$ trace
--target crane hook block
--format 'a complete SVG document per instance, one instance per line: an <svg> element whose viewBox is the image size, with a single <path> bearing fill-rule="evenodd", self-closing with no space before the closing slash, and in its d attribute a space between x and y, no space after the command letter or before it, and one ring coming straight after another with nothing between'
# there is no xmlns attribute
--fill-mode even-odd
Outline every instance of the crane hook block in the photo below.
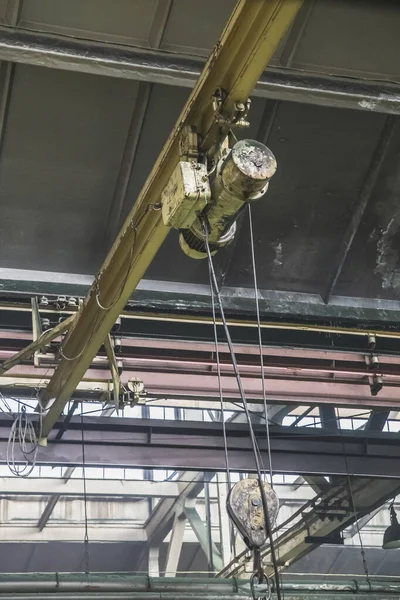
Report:
<svg viewBox="0 0 400 600"><path fill-rule="evenodd" d="M227 500L227 511L229 516L235 525L249 549L253 549L261 547L267 541L267 533L264 510L258 479L252 479L248 478L239 481L234 485L229 493ZM279 502L277 494L267 482L262 483L264 488L267 501L267 507L269 518L269 524L272 529L275 525L279 509Z"/></svg>

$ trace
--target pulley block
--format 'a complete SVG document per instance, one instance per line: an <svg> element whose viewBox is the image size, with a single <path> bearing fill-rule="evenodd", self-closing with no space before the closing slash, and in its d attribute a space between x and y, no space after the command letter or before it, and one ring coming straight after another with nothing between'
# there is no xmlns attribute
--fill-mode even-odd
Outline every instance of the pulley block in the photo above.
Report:
<svg viewBox="0 0 400 600"><path fill-rule="evenodd" d="M267 541L267 533L264 509L261 494L259 480L247 478L236 483L232 488L227 499L227 511L229 516L235 525L249 549L259 548ZM277 519L279 508L279 503L278 496L267 482L262 482L267 502L267 507L270 527L273 528Z"/></svg>

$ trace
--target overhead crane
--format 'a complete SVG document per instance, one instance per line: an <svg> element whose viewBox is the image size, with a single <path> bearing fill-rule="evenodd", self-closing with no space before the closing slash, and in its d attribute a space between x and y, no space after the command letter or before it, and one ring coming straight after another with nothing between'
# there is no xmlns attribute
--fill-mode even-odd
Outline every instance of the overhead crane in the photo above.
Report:
<svg viewBox="0 0 400 600"><path fill-rule="evenodd" d="M41 437L45 440L91 363L167 235L171 225L181 230L180 241L182 249L189 254L204 254L197 216L199 212L208 213L210 222L210 243L216 251L222 233L233 235L235 216L244 198L230 206L236 192L244 194L250 200L264 191L269 178L274 173L274 160L267 150L253 145L262 156L263 185L247 190L237 171L231 175L239 183L233 194L228 192L229 182L225 185L225 195L211 187L224 184L216 180L230 160L229 148L232 144L231 130L236 126L245 126L248 116L250 95L301 6L303 0L239 0L179 118L95 280L90 292L73 321L62 346L61 360L40 400L44 413ZM251 166L244 156L247 148L238 148L237 152L244 161L244 169L251 181ZM220 194L224 205L220 210L210 200L213 194ZM181 199L170 197L175 184L181 184ZM210 187L209 175L215 168L217 173ZM228 168L235 171L234 159ZM182 163L187 163L185 174ZM190 185L193 193L190 197Z"/></svg>
<svg viewBox="0 0 400 600"><path fill-rule="evenodd" d="M275 159L268 149L254 141L236 142L232 130L246 126L251 115L249 97L279 43L302 4L302 0L240 0L235 9L201 76L111 250L97 276L88 296L77 313L5 362L0 370L0 375L47 343L68 332L61 349L61 359L40 399L44 413L42 433L43 443L90 366L103 343L112 372L118 371L109 333L144 273L162 244L171 227L178 229L181 248L187 255L197 258L206 257L203 227L207 227L212 253L235 236L235 219L246 203L263 195L276 168ZM396 480L362 479L349 474L347 464L339 468L349 479L335 485L319 498L328 504L332 498L343 502L338 513L327 519L319 505L309 512L306 523L301 520L277 539L281 563L287 565L314 548L322 537L341 531L346 524L353 522L399 490ZM247 556L243 553L219 574L226 577L246 572ZM270 549L265 547L263 554L268 573L272 573ZM349 505L349 486L353 488L353 505ZM117 402L119 390L114 390Z"/></svg>

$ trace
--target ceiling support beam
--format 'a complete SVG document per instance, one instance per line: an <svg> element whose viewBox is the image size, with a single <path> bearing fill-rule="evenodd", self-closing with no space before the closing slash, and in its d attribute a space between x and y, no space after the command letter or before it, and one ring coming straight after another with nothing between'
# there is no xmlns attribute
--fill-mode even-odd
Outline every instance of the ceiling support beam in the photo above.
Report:
<svg viewBox="0 0 400 600"><path fill-rule="evenodd" d="M183 543L183 539L187 520L185 513L175 516L171 532L170 540L168 546L165 570L165 577L176 577Z"/></svg>
<svg viewBox="0 0 400 600"><path fill-rule="evenodd" d="M178 483L174 481L163 481L133 480L126 479L114 480L92 479L88 478L86 482L87 496L91 498L114 498L118 499L141 498L145 499L150 498L155 499L160 498L173 499L177 498L180 492ZM31 477L27 479L18 479L14 477L0 477L0 494L10 496L41 496L45 495L53 497L84 497L84 491L83 478L72 478L75 467L66 468L63 478L48 477ZM282 492L283 497L293 497L286 488Z"/></svg>
<svg viewBox="0 0 400 600"><path fill-rule="evenodd" d="M45 331L42 335L27 346L18 352L9 359L3 362L0 367L0 376L23 361L31 357L38 350L63 334L68 330L72 323L75 315L67 318L52 329Z"/></svg>
<svg viewBox="0 0 400 600"><path fill-rule="evenodd" d="M49 520L62 494L56 495L51 496L46 505L38 521L37 526L40 532L42 532ZM68 467L63 477L62 481L65 483L69 481L72 475L75 470L75 467Z"/></svg>
<svg viewBox="0 0 400 600"><path fill-rule="evenodd" d="M157 505L145 524L145 529L148 541L150 546L158 546L165 538L171 530L176 515L181 515L184 511L185 504L188 499L194 499L203 490L205 477L203 472L193 472L185 471L180 474L177 480L170 483L177 483L179 492L177 496L173 498L163 498Z"/></svg>
<svg viewBox="0 0 400 600"><path fill-rule="evenodd" d="M203 551L207 557L209 565L211 566L211 570L221 571L223 567L223 562L221 554L213 541L209 539L209 536L207 532L206 525L202 520L199 514L194 506L185 507L185 514L198 540Z"/></svg>
<svg viewBox="0 0 400 600"><path fill-rule="evenodd" d="M42 435L46 438L66 404L84 376L98 350L167 236L168 228L164 225L160 211L155 209L159 204L162 192L180 158L179 144L180 136L185 126L195 126L200 139L207 140L207 151L215 141L217 133L214 110L211 99L216 89L221 87L227 94L219 110L221 115L230 115L238 102L245 104L278 45L302 4L302 0L254 0L250 2L239 0L218 43L205 67L176 124L107 258L96 277L95 282L65 341L62 359L41 398L42 407L48 411L43 420Z"/></svg>
<svg viewBox="0 0 400 600"><path fill-rule="evenodd" d="M201 472L194 472L183 471L175 482L178 486L178 495L173 498L165 498L161 499L144 525L144 529L147 539L147 552L144 551L138 561L138 565L143 565L146 554L149 555L151 548L160 546L169 532L173 529L177 518L181 518L184 513L185 505L188 500L194 500L204 488L204 481L212 478L213 474L205 474ZM173 570L178 563L179 559L177 555L179 551L179 540L183 533L179 528L175 533L176 540L172 541L171 551L168 550L166 566Z"/></svg>
<svg viewBox="0 0 400 600"><path fill-rule="evenodd" d="M144 419L92 418L86 417L83 424L86 442L85 457L87 466L134 467L146 469L157 468L180 470L217 471L226 471L223 434L220 423L207 423ZM319 429L270 426L270 444L274 471L278 473L299 474L346 475L348 469L350 474L377 478L400 477L400 451L397 434L341 430L341 436ZM37 464L77 466L82 464L81 424L80 419L73 418L62 439L56 441L49 439L48 447L40 448L37 457ZM233 471L255 472L254 457L246 425L227 423L227 436L230 466ZM5 464L6 449L9 431L9 418L0 416L0 463ZM266 470L269 464L264 425L254 425L260 451ZM16 461L22 460L17 447L15 454Z"/></svg>
<svg viewBox="0 0 400 600"><path fill-rule="evenodd" d="M183 56L165 51L116 46L106 43L74 39L64 36L17 29L5 26L0 26L0 60L80 72L161 84L188 87L193 87L204 65L204 60L200 58ZM344 77L326 74L320 75L310 72L271 67L261 77L254 91L254 95L270 99L292 101L323 106L351 109L389 114L400 114L400 84L379 81Z"/></svg>
<svg viewBox="0 0 400 600"><path fill-rule="evenodd" d="M134 166L143 125L151 93L151 84L146 82L140 82L139 85L125 144L110 210L104 243L106 248L109 249L115 239L119 229L131 175Z"/></svg>
<svg viewBox="0 0 400 600"><path fill-rule="evenodd" d="M44 529L53 512L55 507L63 494L59 493L53 495L49 498L40 518L39 518L37 526L40 532ZM54 439L59 441L67 430L73 415L79 404L79 400L74 400L67 415L63 421ZM65 472L62 481L66 484L71 478L75 470L76 466L69 466ZM115 410L115 406L110 408L107 406L102 410L101 416L111 416ZM42 488L40 494L44 493ZM109 492L109 485L106 486Z"/></svg>

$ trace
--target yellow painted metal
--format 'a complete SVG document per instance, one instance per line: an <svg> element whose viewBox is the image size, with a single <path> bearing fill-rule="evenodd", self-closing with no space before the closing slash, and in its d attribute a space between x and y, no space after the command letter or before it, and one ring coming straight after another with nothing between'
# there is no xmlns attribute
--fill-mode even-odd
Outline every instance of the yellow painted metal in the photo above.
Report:
<svg viewBox="0 0 400 600"><path fill-rule="evenodd" d="M9 359L2 363L0 367L0 376L4 373L24 360L32 356L35 352L61 335L66 332L73 322L75 316L70 316L62 322L52 329L46 331L39 337L30 344L18 352Z"/></svg>
<svg viewBox="0 0 400 600"><path fill-rule="evenodd" d="M105 337L104 345L109 363L112 376L113 386L113 395L115 410L118 411L119 406L120 384L120 376L119 372L113 344L110 334L107 334L106 339Z"/></svg>
<svg viewBox="0 0 400 600"><path fill-rule="evenodd" d="M236 102L246 102L259 78L302 4L302 0L239 0L225 28L163 149L109 253L81 310L77 316L62 349L64 356L41 398L42 405L49 410L43 421L43 436L47 436L91 362L167 235L168 229L163 223L158 208L162 192L179 160L179 140L184 127L188 125L196 127L199 134L211 146L218 135L211 100L218 86L226 91L226 100L220 108L221 115L230 116Z"/></svg>

